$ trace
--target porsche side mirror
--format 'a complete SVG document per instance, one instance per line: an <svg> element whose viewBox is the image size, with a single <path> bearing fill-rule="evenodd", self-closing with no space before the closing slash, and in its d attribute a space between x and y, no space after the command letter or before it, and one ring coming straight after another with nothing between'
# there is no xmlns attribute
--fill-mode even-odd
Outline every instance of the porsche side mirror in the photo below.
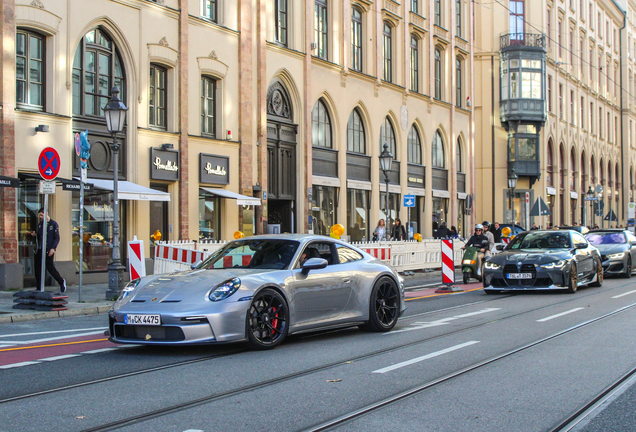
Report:
<svg viewBox="0 0 636 432"><path fill-rule="evenodd" d="M320 258L309 258L302 266L302 273L306 275L311 270L323 269L327 267L328 263L326 259Z"/></svg>
<svg viewBox="0 0 636 432"><path fill-rule="evenodd" d="M202 262L203 261L198 261L194 263L190 266L192 270L195 270Z"/></svg>
<svg viewBox="0 0 636 432"><path fill-rule="evenodd" d="M584 249L588 247L588 245L586 244L581 243L577 243L574 248L577 249Z"/></svg>

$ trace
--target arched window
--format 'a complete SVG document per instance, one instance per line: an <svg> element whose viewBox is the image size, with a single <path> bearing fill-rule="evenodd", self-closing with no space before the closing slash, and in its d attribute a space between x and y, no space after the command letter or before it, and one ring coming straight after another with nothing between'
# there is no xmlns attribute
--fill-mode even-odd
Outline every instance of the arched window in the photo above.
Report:
<svg viewBox="0 0 636 432"><path fill-rule="evenodd" d="M352 111L347 124L347 151L362 154L366 154L366 145L364 125L358 110L357 108Z"/></svg>
<svg viewBox="0 0 636 432"><path fill-rule="evenodd" d="M398 155L396 151L396 142L394 130L391 121L387 115L381 127L380 134L380 152L384 151L382 150L385 143L388 145L388 149L393 156L394 160L398 160Z"/></svg>
<svg viewBox="0 0 636 432"><path fill-rule="evenodd" d="M432 166L435 168L445 168L445 155L444 146L443 142L442 137L439 131L436 131L433 138L432 147Z"/></svg>
<svg viewBox="0 0 636 432"><path fill-rule="evenodd" d="M459 137L457 140L456 153L457 170L458 174L463 172L462 149L461 140Z"/></svg>
<svg viewBox="0 0 636 432"><path fill-rule="evenodd" d="M456 59L456 107L462 107L462 101L463 97L462 90L462 59L458 56Z"/></svg>
<svg viewBox="0 0 636 432"><path fill-rule="evenodd" d="M571 191L575 191L576 185L575 171L576 167L576 160L574 148L572 148L570 155L570 170L569 174L570 182L570 189Z"/></svg>
<svg viewBox="0 0 636 432"><path fill-rule="evenodd" d="M565 180L565 163L563 144L561 144L559 154L559 187L564 190Z"/></svg>
<svg viewBox="0 0 636 432"><path fill-rule="evenodd" d="M418 45L418 39L415 35L411 35L410 54L411 54L410 63L410 90L414 92L419 92L419 71L418 64L419 60Z"/></svg>
<svg viewBox="0 0 636 432"><path fill-rule="evenodd" d="M599 184L603 186L605 186L604 170L603 165L603 161L601 158L599 166L599 177L600 179Z"/></svg>
<svg viewBox="0 0 636 432"><path fill-rule="evenodd" d="M619 198L619 190L621 187L621 180L618 162L615 166L615 198L617 202Z"/></svg>
<svg viewBox="0 0 636 432"><path fill-rule="evenodd" d="M586 158L585 151L582 151L581 157L580 160L580 168L581 178L580 176L581 185L580 189L584 195L587 191L586 184L587 177L586 162Z"/></svg>
<svg viewBox="0 0 636 432"><path fill-rule="evenodd" d="M351 37L351 69L362 73L362 13L358 7L352 7Z"/></svg>
<svg viewBox="0 0 636 432"><path fill-rule="evenodd" d="M553 149L552 140L550 139L548 143L547 149L546 160L546 177L547 185L554 188L554 170L553 153Z"/></svg>
<svg viewBox="0 0 636 432"><path fill-rule="evenodd" d="M422 159L421 140L417 128L412 124L408 137L408 162L414 164L422 165Z"/></svg>
<svg viewBox="0 0 636 432"><path fill-rule="evenodd" d="M332 141L331 126L329 114L323 101L322 100L318 100L315 105L312 112L312 145L319 147L332 148Z"/></svg>
<svg viewBox="0 0 636 432"><path fill-rule="evenodd" d="M442 74L441 59L441 53L440 49L436 48L435 51L435 70L434 68L435 76L435 91L434 98L440 100L442 99L442 83L441 78Z"/></svg>
<svg viewBox="0 0 636 432"><path fill-rule="evenodd" d="M120 99L126 100L124 73L119 52L108 35L100 29L95 29L88 32L83 38L76 51L73 66L73 115L104 117L103 109L109 101L112 87L117 86L120 90Z"/></svg>
<svg viewBox="0 0 636 432"><path fill-rule="evenodd" d="M392 82L392 28L387 22L383 22L383 55L384 59L383 70L383 74L384 80L388 82Z"/></svg>
<svg viewBox="0 0 636 432"><path fill-rule="evenodd" d="M612 176L613 176L612 164L611 161L608 161L607 173L608 183L609 188L612 188L613 186Z"/></svg>

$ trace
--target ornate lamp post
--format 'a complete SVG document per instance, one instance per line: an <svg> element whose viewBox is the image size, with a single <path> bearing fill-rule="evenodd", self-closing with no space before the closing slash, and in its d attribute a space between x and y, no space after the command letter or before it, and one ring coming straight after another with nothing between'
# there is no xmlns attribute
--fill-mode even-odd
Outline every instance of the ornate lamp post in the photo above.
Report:
<svg viewBox="0 0 636 432"><path fill-rule="evenodd" d="M508 181L509 195L510 203L511 219L512 231L514 232L515 219L514 214L514 190L517 185L518 178L515 172L514 168L512 168L511 172L508 177Z"/></svg>
<svg viewBox="0 0 636 432"><path fill-rule="evenodd" d="M113 247L112 258L108 266L108 290L106 291L105 298L110 299L117 296L123 287L124 282L123 278L125 269L121 262L120 245L120 241L118 185L118 156L120 148L116 137L123 129L125 121L127 108L119 98L120 90L115 86L111 91L112 97L107 106L103 108L107 125L107 129L111 133L113 141L110 145L113 156L113 179L114 183L113 188L114 195L113 202Z"/></svg>
<svg viewBox="0 0 636 432"><path fill-rule="evenodd" d="M590 227L593 228L594 224L594 203L593 199L595 195L594 191L590 185L586 195L587 195L588 199L590 202L590 216L591 214L590 221Z"/></svg>
<svg viewBox="0 0 636 432"><path fill-rule="evenodd" d="M385 142L382 153L379 156L381 170L382 170L385 177L386 188L385 207L385 214L387 219L385 222L385 239L389 240L388 239L388 218L389 196L389 184L390 180L388 174L391 169L393 155L389 152L388 148L388 144Z"/></svg>

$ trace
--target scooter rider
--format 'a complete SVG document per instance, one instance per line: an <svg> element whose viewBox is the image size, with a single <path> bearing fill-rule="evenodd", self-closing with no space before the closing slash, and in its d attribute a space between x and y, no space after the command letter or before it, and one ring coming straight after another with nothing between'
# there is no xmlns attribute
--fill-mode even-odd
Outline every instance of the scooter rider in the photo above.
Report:
<svg viewBox="0 0 636 432"><path fill-rule="evenodd" d="M462 249L469 246L473 246L479 248L479 252L477 256L477 274L480 275L481 273L481 263L490 248L489 238L483 233L484 229L483 224L476 224L475 229L475 233L469 240Z"/></svg>

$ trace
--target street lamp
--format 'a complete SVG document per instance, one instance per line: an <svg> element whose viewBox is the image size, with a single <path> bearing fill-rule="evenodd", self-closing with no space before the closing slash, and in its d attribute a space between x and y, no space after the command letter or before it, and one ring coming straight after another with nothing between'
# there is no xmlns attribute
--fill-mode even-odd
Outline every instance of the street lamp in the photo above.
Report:
<svg viewBox="0 0 636 432"><path fill-rule="evenodd" d="M593 211L594 205L594 201L593 199L594 195L594 191L590 185L588 190L587 193L588 200L590 201L590 212L591 218L590 216L591 223L590 225L593 229L594 225L594 209Z"/></svg>
<svg viewBox="0 0 636 432"><path fill-rule="evenodd" d="M388 239L388 224L389 190L389 184L390 180L388 174L391 169L392 162L393 160L393 156L388 149L388 144L385 142L382 153L379 156L381 169L385 177L386 188L385 207L385 215L387 220L385 222L385 239L389 240Z"/></svg>
<svg viewBox="0 0 636 432"><path fill-rule="evenodd" d="M118 155L120 147L115 136L123 130L127 108L119 98L120 90L115 86L111 91L112 97L107 106L103 108L108 130L111 133L113 141L110 145L113 155L113 178L114 184L113 190L114 194L113 203L113 246L112 259L108 266L108 289L105 295L105 299L111 299L117 296L122 288L124 282L123 277L125 269L121 262L120 246L119 208L118 201Z"/></svg>
<svg viewBox="0 0 636 432"><path fill-rule="evenodd" d="M516 188L518 179L517 175L515 174L515 170L513 167L508 177L509 198L510 202L511 220L513 221L511 222L513 233L514 231L515 222L514 211L514 189Z"/></svg>

